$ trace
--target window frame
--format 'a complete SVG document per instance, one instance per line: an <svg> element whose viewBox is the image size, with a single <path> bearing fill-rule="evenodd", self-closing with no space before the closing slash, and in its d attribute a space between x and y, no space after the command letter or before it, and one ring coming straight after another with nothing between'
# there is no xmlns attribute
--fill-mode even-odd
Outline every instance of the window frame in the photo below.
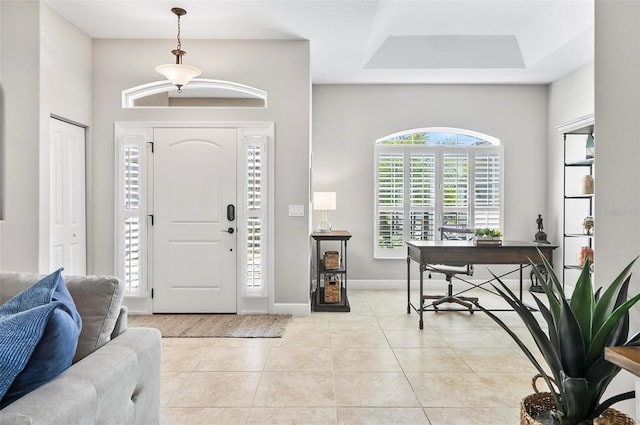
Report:
<svg viewBox="0 0 640 425"><path fill-rule="evenodd" d="M450 211L463 210L467 215L467 227L476 227L476 211L486 210L490 212L497 210L499 218L499 224L496 228L502 231L504 223L504 150L498 139L490 136L467 130L448 128L424 128L400 132L378 139L375 144L374 151L374 190L373 251L374 259L391 259L406 258L405 241L411 238L413 212L432 212L435 225L432 230L433 240L439 240L440 236L436 230L441 224L446 210L443 204L444 156L448 154L459 154L466 155L468 159L467 168L468 181L467 192L467 205L463 207L450 207ZM434 155L435 161L435 206L411 206L411 161L412 155L426 155ZM403 197L402 205L382 208L379 199L380 156L385 154L403 156L403 179L402 183ZM487 154L499 157L499 172L498 183L500 190L499 207L476 207L476 158ZM478 138L490 143L486 145L464 146L428 144L385 144L381 142L401 136L406 136L417 133L450 133ZM384 210L402 212L402 247L380 248L379 219L380 215ZM389 236L393 243L394 233Z"/></svg>
<svg viewBox="0 0 640 425"><path fill-rule="evenodd" d="M115 168L116 172L115 192L116 206L114 225L115 229L114 260L115 275L119 277L125 285L125 296L135 298L149 296L148 277L148 263L149 251L152 245L149 241L148 224L149 193L152 193L151 180L153 161L148 161L150 146L148 141L152 140L152 128L128 128L124 132L120 127L116 126L117 151ZM134 287L126 278L126 261L123 250L126 245L125 236L125 221L130 218L138 218L139 256L138 260L139 268L138 284ZM138 208L134 210L126 208L125 194L126 170L125 150L127 146L137 147L139 158L139 201Z"/></svg>
<svg viewBox="0 0 640 425"><path fill-rule="evenodd" d="M268 163L269 163L269 150L268 137L264 135L242 135L241 150L238 155L239 174L237 192L238 215L237 219L238 237L238 279L241 288L240 295L244 297L262 298L268 296L268 284L270 273L269 264L269 255L271 251L269 247L270 236L269 231L270 227L269 218L270 198L267 190L270 186ZM249 242L249 227L248 222L252 219L260 220L261 227L260 238L260 285L250 285L246 261L250 255ZM261 165L259 199L260 197L260 208L251 208L249 204L249 196L248 189L251 183L249 179L249 153L252 148L257 148L260 152L260 161Z"/></svg>

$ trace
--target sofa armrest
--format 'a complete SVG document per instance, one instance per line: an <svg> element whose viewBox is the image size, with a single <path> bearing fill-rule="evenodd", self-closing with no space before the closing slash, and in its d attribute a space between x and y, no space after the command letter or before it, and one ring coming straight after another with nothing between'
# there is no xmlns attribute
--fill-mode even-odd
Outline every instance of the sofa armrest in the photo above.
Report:
<svg viewBox="0 0 640 425"><path fill-rule="evenodd" d="M0 410L0 425L88 424L105 425L111 424L126 425L146 425L159 423L161 370L161 337L158 329L146 328L130 328L68 369L56 378Z"/></svg>
<svg viewBox="0 0 640 425"><path fill-rule="evenodd" d="M111 335L111 339L116 337L125 331L128 327L128 307L123 305L122 305L113 331Z"/></svg>

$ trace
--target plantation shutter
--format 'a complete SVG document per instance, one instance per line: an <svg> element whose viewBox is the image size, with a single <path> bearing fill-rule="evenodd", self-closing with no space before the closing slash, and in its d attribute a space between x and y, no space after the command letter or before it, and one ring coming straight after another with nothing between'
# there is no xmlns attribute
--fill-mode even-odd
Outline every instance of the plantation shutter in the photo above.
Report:
<svg viewBox="0 0 640 425"><path fill-rule="evenodd" d="M435 215L436 211L436 158L434 153L424 154L418 154L412 153L410 156L410 168L409 172L410 182L410 213L411 217L410 232L410 240L433 240L435 235L436 221Z"/></svg>
<svg viewBox="0 0 640 425"><path fill-rule="evenodd" d="M449 226L461 227L465 228L468 227L469 203L469 157L468 153L444 153L442 164L443 169L442 186L443 224Z"/></svg>
<svg viewBox="0 0 640 425"><path fill-rule="evenodd" d="M144 150L147 145L145 141L146 135L140 134L135 134L120 137L117 197L118 213L116 249L116 264L117 274L122 278L127 295L143 295L144 264L142 254L144 247L146 219L144 215L144 206L145 202L143 186L143 160Z"/></svg>
<svg viewBox="0 0 640 425"><path fill-rule="evenodd" d="M262 231L263 227L262 206L262 147L257 145L248 145L247 150L247 238L246 244L247 248L246 262L247 264L246 273L246 284L247 288L254 289L260 288L263 284L262 273Z"/></svg>
<svg viewBox="0 0 640 425"><path fill-rule="evenodd" d="M502 189L501 184L501 158L499 153L494 153L482 154L478 153L475 157L475 194L474 199L475 201L474 228L488 228L499 229L501 222L500 218Z"/></svg>
<svg viewBox="0 0 640 425"><path fill-rule="evenodd" d="M378 213L376 219L377 237L378 235L377 248L383 250L391 250L404 247L404 153L392 154L381 153L378 157L377 172L377 191Z"/></svg>
<svg viewBox="0 0 640 425"><path fill-rule="evenodd" d="M266 234L267 206L267 178L265 166L267 162L267 136L245 136L243 147L244 154L242 158L245 190L244 200L240 203L239 208L244 208L245 224L239 228L239 234L243 243L239 247L242 264L240 272L243 277L243 296L266 296L267 263L265 242L267 238Z"/></svg>

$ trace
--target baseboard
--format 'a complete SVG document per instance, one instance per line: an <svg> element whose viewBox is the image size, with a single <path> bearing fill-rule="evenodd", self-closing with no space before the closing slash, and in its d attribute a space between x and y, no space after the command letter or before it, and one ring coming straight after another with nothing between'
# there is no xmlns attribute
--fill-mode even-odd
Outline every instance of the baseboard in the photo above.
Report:
<svg viewBox="0 0 640 425"><path fill-rule="evenodd" d="M290 314L294 316L307 316L311 314L311 303L274 303L273 308L273 314Z"/></svg>

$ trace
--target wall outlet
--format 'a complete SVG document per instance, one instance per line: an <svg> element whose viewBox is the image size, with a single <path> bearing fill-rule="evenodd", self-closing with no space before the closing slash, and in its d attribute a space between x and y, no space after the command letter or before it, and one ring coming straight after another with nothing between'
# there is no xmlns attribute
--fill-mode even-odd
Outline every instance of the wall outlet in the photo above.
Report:
<svg viewBox="0 0 640 425"><path fill-rule="evenodd" d="M290 218L291 217L300 217L304 216L304 205L289 205L288 209Z"/></svg>

